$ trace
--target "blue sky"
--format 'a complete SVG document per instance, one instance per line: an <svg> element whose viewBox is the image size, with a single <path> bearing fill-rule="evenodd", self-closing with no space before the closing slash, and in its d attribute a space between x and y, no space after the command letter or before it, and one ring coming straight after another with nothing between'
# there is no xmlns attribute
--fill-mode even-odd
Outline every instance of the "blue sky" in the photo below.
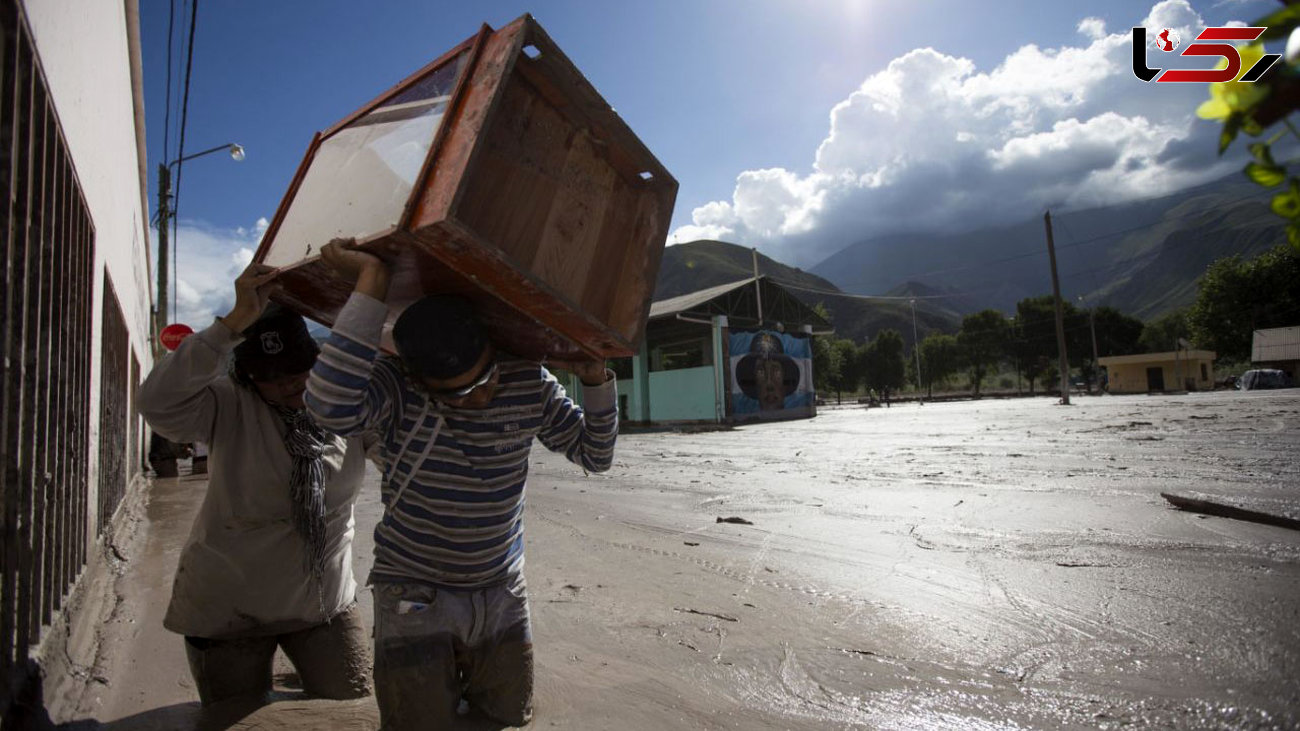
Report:
<svg viewBox="0 0 1300 731"><path fill-rule="evenodd" d="M1044 208L1077 208L1163 193L1240 168L1240 157L1221 162L1212 154L1215 125L1192 117L1204 86L1141 83L1129 71L1129 28L1135 25L1183 27L1188 41L1200 26L1252 20L1279 6L1271 0L1054 3L860 0L661 0L637 3L558 0L460 3L399 0L380 2L209 0L198 7L185 151L190 153L233 140L248 149L244 163L217 154L185 164L180 199L179 318L199 326L230 303L230 282L254 249L264 224L274 213L312 136L489 22L496 28L529 11L680 182L670 242L716 237L754 247L786 263L807 267L864 238L904 230L954 230L1039 216ZM174 64L169 150L164 154L169 7L176 6L174 56L188 33L187 1L141 3L150 171L177 154L183 64Z"/></svg>

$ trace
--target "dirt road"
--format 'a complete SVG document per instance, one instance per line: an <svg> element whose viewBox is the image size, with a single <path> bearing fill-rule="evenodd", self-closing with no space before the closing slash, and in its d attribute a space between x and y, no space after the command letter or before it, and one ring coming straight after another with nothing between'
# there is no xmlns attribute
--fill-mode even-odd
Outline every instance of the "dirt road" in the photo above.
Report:
<svg viewBox="0 0 1300 731"><path fill-rule="evenodd" d="M1068 408L1042 398L824 410L816 419L700 434L624 434L612 472L588 476L556 455L535 450L527 507L527 568L539 655L536 727L583 729L1072 728L1289 728L1300 720L1300 531L1181 512L1165 504L1160 491L1215 498L1249 508L1300 517L1300 391L1176 395L1079 398ZM332 718L360 728L374 723L373 707L297 701L291 722L273 706L254 714L268 728L306 728ZM358 576L372 561L370 530L378 516L378 490L370 489L359 506ZM164 699L148 695L101 718L122 718ZM753 524L717 522L734 516Z"/></svg>

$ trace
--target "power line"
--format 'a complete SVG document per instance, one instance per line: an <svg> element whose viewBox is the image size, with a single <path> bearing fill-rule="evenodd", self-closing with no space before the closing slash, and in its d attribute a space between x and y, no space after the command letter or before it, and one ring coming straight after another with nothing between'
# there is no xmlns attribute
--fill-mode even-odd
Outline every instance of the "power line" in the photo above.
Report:
<svg viewBox="0 0 1300 731"><path fill-rule="evenodd" d="M173 48L175 5L175 0L170 0L169 5L168 39L167 46L166 98L165 109L163 164L167 162L170 150L170 124L172 100L171 96L172 88Z"/></svg>
<svg viewBox="0 0 1300 731"><path fill-rule="evenodd" d="M177 312L177 293L179 286L176 262L178 258L177 239L177 226L183 166L184 150L187 121L194 41L196 28L198 0L192 0L184 88L177 164L175 192L171 213L173 225L173 237L172 241L173 251L172 261L173 267L173 281L177 283L173 288L173 312Z"/></svg>

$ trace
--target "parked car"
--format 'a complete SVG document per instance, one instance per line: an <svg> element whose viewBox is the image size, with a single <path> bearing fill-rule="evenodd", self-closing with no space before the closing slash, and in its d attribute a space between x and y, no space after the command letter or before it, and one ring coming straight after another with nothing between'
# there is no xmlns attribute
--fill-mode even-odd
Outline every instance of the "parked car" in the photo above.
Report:
<svg viewBox="0 0 1300 731"><path fill-rule="evenodd" d="M1278 369L1253 369L1245 372L1237 382L1237 387L1241 390L1252 390L1294 387L1294 383L1289 373Z"/></svg>

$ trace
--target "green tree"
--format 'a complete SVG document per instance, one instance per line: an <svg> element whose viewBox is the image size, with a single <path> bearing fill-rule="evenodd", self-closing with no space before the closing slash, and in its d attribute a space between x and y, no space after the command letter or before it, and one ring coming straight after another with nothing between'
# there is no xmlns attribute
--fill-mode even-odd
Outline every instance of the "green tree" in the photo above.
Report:
<svg viewBox="0 0 1300 731"><path fill-rule="evenodd" d="M961 368L960 348L956 336L939 333L932 333L921 342L922 375L923 385L927 390L927 398L932 397L933 384L937 382L941 384Z"/></svg>
<svg viewBox="0 0 1300 731"><path fill-rule="evenodd" d="M1101 306L1090 311L1085 310L1077 312L1080 337L1071 339L1069 346L1073 363L1076 346L1084 355L1081 371L1091 387L1098 367L1093 360L1093 333L1095 332L1096 357L1134 354L1140 352L1139 342L1144 326L1141 320L1127 315L1111 307Z"/></svg>
<svg viewBox="0 0 1300 731"><path fill-rule="evenodd" d="M1227 257L1212 263L1200 280L1197 299L1187 312L1187 325L1191 338L1197 345L1216 351L1220 357L1240 361L1249 360L1253 333L1256 329L1289 326L1300 322L1300 249L1286 245L1277 247L1245 262L1238 256Z"/></svg>
<svg viewBox="0 0 1300 731"><path fill-rule="evenodd" d="M861 375L859 367L858 346L850 339L838 339L828 343L831 351L830 359L837 366L833 375L827 382L830 389L836 392L837 402L842 403L842 392L847 391L851 392L856 390L861 382Z"/></svg>
<svg viewBox="0 0 1300 731"><path fill-rule="evenodd" d="M974 393L979 395L981 382L987 375L990 368L995 366L1004 357L1010 335L1009 324L1004 316L996 310L989 309L965 316L957 338L963 362L969 371Z"/></svg>
<svg viewBox="0 0 1300 731"><path fill-rule="evenodd" d="M1029 383L1030 393L1034 394L1034 383L1045 376L1049 365L1055 377L1047 379L1046 383L1056 383L1058 379L1059 348L1056 331L1055 297L1051 294L1023 299L1017 303L1017 313L1011 328L1007 351L1021 374ZM1080 311L1067 301L1063 301L1062 306L1068 362L1078 367L1091 359L1091 339L1087 314Z"/></svg>
<svg viewBox="0 0 1300 731"><path fill-rule="evenodd" d="M832 390L831 384L839 378L839 373L842 365L838 357L838 353L833 346L834 341L827 337L813 337L812 342L813 377L815 389L819 392L828 392Z"/></svg>
<svg viewBox="0 0 1300 731"><path fill-rule="evenodd" d="M863 349L860 361L863 365L863 374L867 387L881 393L901 389L906 382L906 364L904 358L904 342L900 333L892 329L886 329L879 332L873 341Z"/></svg>
<svg viewBox="0 0 1300 731"><path fill-rule="evenodd" d="M1138 341L1142 351L1147 353L1172 352L1177 346L1177 339L1189 336L1188 309L1183 309L1168 313L1146 324Z"/></svg>
<svg viewBox="0 0 1300 731"><path fill-rule="evenodd" d="M1093 311L1098 357L1104 357L1135 354L1139 352L1141 335L1144 329L1143 321L1125 314L1109 306L1099 306Z"/></svg>

